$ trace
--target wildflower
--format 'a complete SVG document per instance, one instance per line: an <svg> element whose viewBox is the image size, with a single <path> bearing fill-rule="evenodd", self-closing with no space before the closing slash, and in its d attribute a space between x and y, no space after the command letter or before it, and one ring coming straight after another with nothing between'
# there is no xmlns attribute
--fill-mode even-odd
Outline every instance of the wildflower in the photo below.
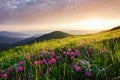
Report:
<svg viewBox="0 0 120 80"><path fill-rule="evenodd" d="M52 51L48 53L52 56L53 56L56 54Z"/></svg>
<svg viewBox="0 0 120 80"><path fill-rule="evenodd" d="M50 59L54 58L53 54L52 56L51 54Z"/></svg>
<svg viewBox="0 0 120 80"><path fill-rule="evenodd" d="M88 71L85 73L87 77L91 77L92 75L91 71Z"/></svg>
<svg viewBox="0 0 120 80"><path fill-rule="evenodd" d="M80 62L76 62L75 66L80 66Z"/></svg>
<svg viewBox="0 0 120 80"><path fill-rule="evenodd" d="M7 73L3 73L1 76L1 78L6 79L8 78L8 74Z"/></svg>
<svg viewBox="0 0 120 80"><path fill-rule="evenodd" d="M75 57L78 57L79 55L79 51L77 49L74 54Z"/></svg>
<svg viewBox="0 0 120 80"><path fill-rule="evenodd" d="M38 61L34 61L34 65L37 66L39 65L39 62Z"/></svg>
<svg viewBox="0 0 120 80"><path fill-rule="evenodd" d="M56 60L55 59L52 59L48 62L52 64L56 63Z"/></svg>
<svg viewBox="0 0 120 80"><path fill-rule="evenodd" d="M47 64L47 60L45 59L43 59L43 63L46 64Z"/></svg>
<svg viewBox="0 0 120 80"><path fill-rule="evenodd" d="M19 65L23 66L25 64L23 63L25 62L21 61L20 60Z"/></svg>
<svg viewBox="0 0 120 80"><path fill-rule="evenodd" d="M74 56L71 56L70 59L73 60L74 58Z"/></svg>
<svg viewBox="0 0 120 80"><path fill-rule="evenodd" d="M74 52L72 52L71 51L70 56L74 56Z"/></svg>
<svg viewBox="0 0 120 80"><path fill-rule="evenodd" d="M82 71L81 68L82 67L76 66L75 69L76 72L81 72Z"/></svg>
<svg viewBox="0 0 120 80"><path fill-rule="evenodd" d="M88 53L92 54L93 52L93 48L89 47L88 49Z"/></svg>
<svg viewBox="0 0 120 80"><path fill-rule="evenodd" d="M70 51L69 53L67 50L66 55L70 55Z"/></svg>
<svg viewBox="0 0 120 80"><path fill-rule="evenodd" d="M68 51L71 52L73 50L70 48L68 48Z"/></svg>
<svg viewBox="0 0 120 80"><path fill-rule="evenodd" d="M13 72L13 69L12 68L8 68L9 73L10 72Z"/></svg>
<svg viewBox="0 0 120 80"><path fill-rule="evenodd" d="M61 57L62 56L57 56L56 59L57 60L59 61Z"/></svg>
<svg viewBox="0 0 120 80"><path fill-rule="evenodd" d="M20 65L17 69L18 72L22 72L23 71L23 67L21 66Z"/></svg>
<svg viewBox="0 0 120 80"><path fill-rule="evenodd" d="M66 53L64 50L63 52L64 56Z"/></svg>
<svg viewBox="0 0 120 80"><path fill-rule="evenodd" d="M44 58L45 54L43 53L41 53L40 56L40 58Z"/></svg>
<svg viewBox="0 0 120 80"><path fill-rule="evenodd" d="M43 60L40 60L40 64L43 64Z"/></svg>

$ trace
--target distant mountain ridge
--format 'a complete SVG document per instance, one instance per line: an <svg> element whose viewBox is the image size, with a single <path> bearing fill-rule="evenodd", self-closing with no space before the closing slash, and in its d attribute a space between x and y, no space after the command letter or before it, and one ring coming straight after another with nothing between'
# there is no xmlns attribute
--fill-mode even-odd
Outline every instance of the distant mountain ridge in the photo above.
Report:
<svg viewBox="0 0 120 80"><path fill-rule="evenodd" d="M41 35L37 37L33 37L35 36L22 40L18 41L14 39L16 38L12 39L7 37L8 38L4 39L5 37L6 36L1 36L1 33L6 33L4 32L0 32L0 50L4 50L8 49L12 47L20 46L28 44L33 44L31 43L46 41L46 40L59 39L67 37L73 36L73 35L60 31L53 31L55 32L48 33L41 36ZM120 26L116 27L115 27L109 30L106 30L109 31L113 31L119 29L120 29ZM12 43L10 42L14 42L16 43L9 44L5 43L5 42L9 42ZM102 33L103 32L107 32L105 31L100 32ZM20 34L19 34L17 35L22 35ZM16 35L15 35L13 36L18 36ZM8 35L10 35L9 33ZM4 42L2 41L6 41ZM6 34L7 36L7 33Z"/></svg>
<svg viewBox="0 0 120 80"><path fill-rule="evenodd" d="M14 32L2 31L0 32L0 36L2 36L12 38L24 38L28 36L27 34Z"/></svg>
<svg viewBox="0 0 120 80"><path fill-rule="evenodd" d="M60 31L53 31L55 32L48 33L38 37L37 38L33 37L27 39L22 41L19 43L18 42L19 45L30 44L32 43L44 41L54 39L58 39L67 37L72 36L70 34Z"/></svg>

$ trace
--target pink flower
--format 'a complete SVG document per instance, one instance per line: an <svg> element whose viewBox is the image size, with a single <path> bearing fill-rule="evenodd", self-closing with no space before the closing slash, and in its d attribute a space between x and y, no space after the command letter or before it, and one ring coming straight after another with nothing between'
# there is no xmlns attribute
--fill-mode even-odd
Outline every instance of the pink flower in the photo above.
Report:
<svg viewBox="0 0 120 80"><path fill-rule="evenodd" d="M52 51L50 52L49 52L51 56L54 56L56 54Z"/></svg>
<svg viewBox="0 0 120 80"><path fill-rule="evenodd" d="M12 68L8 68L9 73L10 72L13 72L13 69Z"/></svg>
<svg viewBox="0 0 120 80"><path fill-rule="evenodd" d="M70 48L68 48L68 51L71 52L73 50Z"/></svg>
<svg viewBox="0 0 120 80"><path fill-rule="evenodd" d="M80 66L80 62L76 62L75 66Z"/></svg>
<svg viewBox="0 0 120 80"><path fill-rule="evenodd" d="M43 64L43 60L40 60L40 64Z"/></svg>
<svg viewBox="0 0 120 80"><path fill-rule="evenodd" d="M56 63L56 60L55 59L52 59L48 62L52 64Z"/></svg>
<svg viewBox="0 0 120 80"><path fill-rule="evenodd" d="M8 78L8 74L7 73L3 73L1 76L1 78L6 79Z"/></svg>
<svg viewBox="0 0 120 80"><path fill-rule="evenodd" d="M91 71L88 71L85 73L87 77L91 77L92 75Z"/></svg>
<svg viewBox="0 0 120 80"><path fill-rule="evenodd" d="M25 62L21 61L20 60L19 65L23 66L25 64L23 63Z"/></svg>
<svg viewBox="0 0 120 80"><path fill-rule="evenodd" d="M75 69L76 72L81 72L82 71L81 68L82 67L76 66Z"/></svg>
<svg viewBox="0 0 120 80"><path fill-rule="evenodd" d="M20 65L17 69L18 72L22 72L23 71L23 67L21 66Z"/></svg>
<svg viewBox="0 0 120 80"><path fill-rule="evenodd" d="M45 59L43 59L43 63L46 64L47 64L47 60Z"/></svg>
<svg viewBox="0 0 120 80"><path fill-rule="evenodd" d="M51 54L50 59L54 58L53 54L52 56Z"/></svg>
<svg viewBox="0 0 120 80"><path fill-rule="evenodd" d="M79 56L79 51L75 51L74 56L77 57Z"/></svg>
<svg viewBox="0 0 120 80"><path fill-rule="evenodd" d="M69 53L67 50L66 55L70 55L70 51Z"/></svg>
<svg viewBox="0 0 120 80"><path fill-rule="evenodd" d="M57 56L56 59L57 60L59 61L61 57L62 56Z"/></svg>
<svg viewBox="0 0 120 80"><path fill-rule="evenodd" d="M38 61L34 61L34 65L37 66L39 65L39 62Z"/></svg>
<svg viewBox="0 0 120 80"><path fill-rule="evenodd" d="M74 56L74 52L72 52L71 51L70 56Z"/></svg>

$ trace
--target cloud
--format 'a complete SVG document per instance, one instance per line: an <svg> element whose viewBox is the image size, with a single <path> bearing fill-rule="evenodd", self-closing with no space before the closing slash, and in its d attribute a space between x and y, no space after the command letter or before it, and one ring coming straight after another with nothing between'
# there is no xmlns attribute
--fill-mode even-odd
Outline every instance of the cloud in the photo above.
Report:
<svg viewBox="0 0 120 80"><path fill-rule="evenodd" d="M46 24L50 22L60 22L72 20L80 20L84 18L82 17L86 18L94 16L102 17L101 16L105 18L106 16L111 17L119 17L118 14L120 13L119 8L120 10L120 4L119 6L120 0L113 1L113 0L79 0L0 0L0 23L1 25L8 24L28 24L37 23L41 24L42 23Z"/></svg>
<svg viewBox="0 0 120 80"><path fill-rule="evenodd" d="M13 23L17 23L15 22L20 23L25 22L26 19L26 23L27 22L31 21L31 17L32 18L34 19L36 15L40 17L43 16L44 13L45 14L50 14L48 13L53 11L53 13L55 9L60 9L64 8L63 9L71 5L72 5L72 2L73 4L75 0L0 0L0 24L11 23L11 22ZM44 15L44 16L48 16L46 15ZM39 12L39 16L38 14ZM28 20L29 18L30 20Z"/></svg>

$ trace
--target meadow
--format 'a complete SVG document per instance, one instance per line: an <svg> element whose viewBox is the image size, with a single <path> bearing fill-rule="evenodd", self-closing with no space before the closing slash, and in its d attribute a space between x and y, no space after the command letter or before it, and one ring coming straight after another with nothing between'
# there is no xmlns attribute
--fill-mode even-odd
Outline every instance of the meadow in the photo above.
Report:
<svg viewBox="0 0 120 80"><path fill-rule="evenodd" d="M83 35L73 36L61 39L57 39L45 41L28 45L16 47L6 51L0 52L0 79L7 80L119 80L120 78L120 29L119 29L114 30L101 32L95 34Z"/></svg>

